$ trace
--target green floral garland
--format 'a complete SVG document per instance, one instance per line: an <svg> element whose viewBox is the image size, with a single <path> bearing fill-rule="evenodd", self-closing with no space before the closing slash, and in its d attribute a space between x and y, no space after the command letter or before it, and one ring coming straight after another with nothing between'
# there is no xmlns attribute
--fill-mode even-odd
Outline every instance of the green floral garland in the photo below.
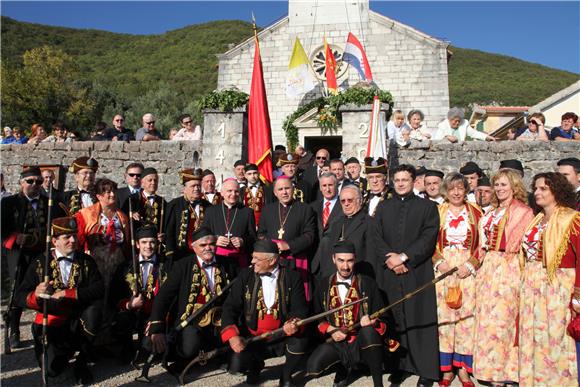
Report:
<svg viewBox="0 0 580 387"><path fill-rule="evenodd" d="M202 111L206 109L215 109L224 112L232 112L234 109L246 106L249 99L249 95L236 89L230 89L219 91L215 90L210 93L203 96L196 103L199 111Z"/></svg>
<svg viewBox="0 0 580 387"><path fill-rule="evenodd" d="M289 149L294 149L298 142L298 130L294 123L295 120L313 108L318 108L318 112L316 119L319 127L326 131L336 129L341 122L341 115L339 111L340 106L346 104L354 104L358 106L372 104L375 95L378 95L381 102L389 105L389 114L393 104L393 99L390 92L381 90L374 86L369 88L356 86L350 88L343 92L327 97L321 97L306 104L287 116L283 123L283 128L285 132Z"/></svg>

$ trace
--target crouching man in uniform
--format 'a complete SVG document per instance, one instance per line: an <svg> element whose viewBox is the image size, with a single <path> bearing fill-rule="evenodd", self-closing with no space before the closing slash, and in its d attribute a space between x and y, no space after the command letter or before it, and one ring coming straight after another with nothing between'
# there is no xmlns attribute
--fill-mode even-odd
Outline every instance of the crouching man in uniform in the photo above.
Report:
<svg viewBox="0 0 580 387"><path fill-rule="evenodd" d="M370 369L374 386L383 386L382 380L383 366L383 341L382 337L386 331L386 325L378 319L370 319L369 315L383 308L383 302L375 281L369 277L358 274L355 270L355 248L351 241L340 241L334 246L332 259L336 267L336 272L322 280L315 294L314 303L315 313L321 313L368 296L367 301L342 309L329 316L318 324L318 330L326 338L331 337L332 341L323 344L317 347L310 357L307 363L307 375L316 377L331 367L335 365L336 373L333 386L346 386L349 372L359 363L365 363ZM360 328L351 330L349 328L360 322Z"/></svg>
<svg viewBox="0 0 580 387"><path fill-rule="evenodd" d="M252 266L241 271L223 306L221 340L228 343L233 351L229 368L230 373L247 372L247 384L258 384L260 372L264 366L264 359L285 355L286 359L280 381L280 386L292 386L291 376L305 351L308 341L299 331L296 321L308 317L308 310L303 285L300 274L279 264L279 250L277 245L269 240L260 240L255 243L252 258ZM284 331L284 337L265 341L259 341L246 345L245 337L256 336L268 331L272 331L281 327Z"/></svg>
<svg viewBox="0 0 580 387"><path fill-rule="evenodd" d="M193 254L176 261L154 300L147 332L150 336L153 350L158 353L165 352L166 344L166 318L175 301L177 308L177 312L175 325L182 323L190 316L214 297L222 292L229 282L224 265L215 255L216 249L216 238L208 228L202 227L191 235ZM216 347L219 343L218 325L220 325L218 308L221 300L217 300L215 306L189 324L177 335L175 344L178 358L170 367L170 371L174 374L181 372L189 360L197 356L201 349L210 350Z"/></svg>
<svg viewBox="0 0 580 387"><path fill-rule="evenodd" d="M74 217L63 217L52 220L52 243L54 247L49 258L49 282L43 282L44 255L39 257L31 263L16 294L18 304L37 311L32 330L36 358L41 366L43 349L42 342L43 303L48 301L48 325L47 330L48 344L47 348L48 354L47 372L49 377L55 377L62 373L77 350L81 352L74 363L74 377L83 384L92 384L93 378L87 364L90 348L100 322L102 311L102 299L104 295L104 284L95 262L89 255L77 251L77 226Z"/></svg>

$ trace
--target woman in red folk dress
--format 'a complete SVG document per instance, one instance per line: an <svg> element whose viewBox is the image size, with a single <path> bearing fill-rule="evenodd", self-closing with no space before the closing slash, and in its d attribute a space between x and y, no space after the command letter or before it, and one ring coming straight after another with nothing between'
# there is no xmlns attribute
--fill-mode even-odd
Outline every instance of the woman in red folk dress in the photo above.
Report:
<svg viewBox="0 0 580 387"><path fill-rule="evenodd" d="M561 173L548 172L539 174L534 177L532 186L536 203L543 209L528 226L522 241L522 253L520 257L522 272L521 295L520 299L519 340L520 386L570 386L577 385L578 366L575 340L567 332L567 327L574 315L580 312L580 277L578 273L578 260L580 253L580 213L574 210L575 196L573 187Z"/></svg>
<svg viewBox="0 0 580 387"><path fill-rule="evenodd" d="M476 285L476 311L474 357L474 375L477 379L489 382L494 386L501 386L518 382L518 361L517 332L519 305L520 277L520 268L518 256L526 226L533 218L533 210L526 205L527 195L519 172L509 169L502 169L491 178L495 193L492 199L493 209L481 218L480 225L480 254L481 266L477 274Z"/></svg>
<svg viewBox="0 0 580 387"><path fill-rule="evenodd" d="M479 235L478 226L482 213L480 208L466 201L470 186L464 176L458 173L450 173L443 182L443 193L446 201L438 207L440 218L440 229L433 261L435 274L440 275L455 267L459 268L458 272L436 285L440 358L440 368L443 376L439 383L442 386L449 386L454 378L454 368L458 368L458 375L463 387L474 387L469 375L473 370L474 323L475 299L475 279L476 271L479 267Z"/></svg>

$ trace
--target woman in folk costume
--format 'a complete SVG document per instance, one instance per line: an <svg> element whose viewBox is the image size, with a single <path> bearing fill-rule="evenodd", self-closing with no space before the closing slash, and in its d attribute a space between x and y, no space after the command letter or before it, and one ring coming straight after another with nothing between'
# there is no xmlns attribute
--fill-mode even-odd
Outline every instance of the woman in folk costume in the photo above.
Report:
<svg viewBox="0 0 580 387"><path fill-rule="evenodd" d="M443 182L443 194L446 200L438 207L440 218L440 229L433 261L435 275L440 275L455 267L459 268L458 272L436 284L440 358L440 367L443 377L439 382L440 386L449 386L454 378L454 368L458 368L458 375L463 387L474 387L469 375L473 370L474 319L475 303L475 279L476 271L479 267L479 234L478 225L483 213L480 209L466 200L470 185L462 174L450 173Z"/></svg>
<svg viewBox="0 0 580 387"><path fill-rule="evenodd" d="M520 271L518 255L526 226L533 218L533 210L527 206L527 195L520 174L512 169L502 169L491 178L495 193L492 199L493 209L480 220L480 256L481 266L477 274L476 285L476 309L474 359L474 376L479 380L489 381L494 387L518 382L518 365L517 326L520 283Z"/></svg>
<svg viewBox="0 0 580 387"><path fill-rule="evenodd" d="M108 179L98 179L95 185L95 191L98 202L91 206L80 210L75 216L78 226L78 234L79 244L85 252L93 257L104 280L107 291L110 284L111 279L119 264L126 260L129 255L130 230L128 217L117 207L115 192L117 188L116 183Z"/></svg>
<svg viewBox="0 0 580 387"><path fill-rule="evenodd" d="M522 252L520 259L522 270L519 329L519 357L520 369L519 380L521 386L538 386L542 385L563 386L577 385L578 364L575 339L566 332L572 317L580 312L580 280L577 261L580 256L580 212L574 211L575 201L574 189L564 176L558 173L549 172L536 175L533 180L534 197L541 211L527 227L522 243Z"/></svg>

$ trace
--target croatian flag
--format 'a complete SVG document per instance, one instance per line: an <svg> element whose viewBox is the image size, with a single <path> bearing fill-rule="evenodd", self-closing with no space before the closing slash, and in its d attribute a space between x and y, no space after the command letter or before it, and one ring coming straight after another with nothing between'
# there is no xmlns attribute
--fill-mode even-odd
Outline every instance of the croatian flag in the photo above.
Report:
<svg viewBox="0 0 580 387"><path fill-rule="evenodd" d="M358 72L361 79L368 81L372 81L373 79L369 63L368 62L366 54L362 45L358 39L351 33L349 33L343 56L343 60L353 66Z"/></svg>

